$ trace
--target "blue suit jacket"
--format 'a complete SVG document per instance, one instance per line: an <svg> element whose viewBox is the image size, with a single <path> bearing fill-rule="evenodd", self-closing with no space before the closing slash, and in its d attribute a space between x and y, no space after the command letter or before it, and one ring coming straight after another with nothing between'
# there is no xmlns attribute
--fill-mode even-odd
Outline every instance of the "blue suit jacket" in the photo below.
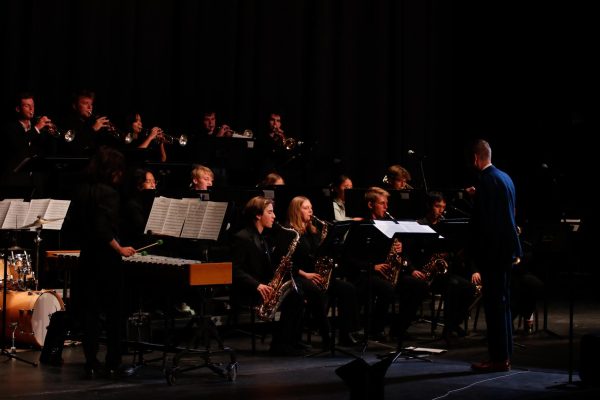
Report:
<svg viewBox="0 0 600 400"><path fill-rule="evenodd" d="M471 221L473 238L472 243L472 250L477 265L483 267L490 264L509 263L522 254L515 218L515 205L516 201L515 188L512 180L509 175L490 164L489 167L481 171L476 190L473 213Z"/></svg>

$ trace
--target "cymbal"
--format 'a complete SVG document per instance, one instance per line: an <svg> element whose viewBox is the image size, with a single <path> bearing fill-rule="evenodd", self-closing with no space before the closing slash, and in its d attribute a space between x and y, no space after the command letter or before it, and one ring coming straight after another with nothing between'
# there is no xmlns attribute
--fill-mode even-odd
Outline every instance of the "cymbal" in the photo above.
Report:
<svg viewBox="0 0 600 400"><path fill-rule="evenodd" d="M64 218L45 219L38 216L38 218L33 222L27 225L21 227L20 229L25 229L43 226L45 224L52 222L58 221L64 219Z"/></svg>
<svg viewBox="0 0 600 400"><path fill-rule="evenodd" d="M6 249L2 249L2 250L9 251L22 251L27 250L29 249L25 249L19 246L15 246L17 245L10 247Z"/></svg>

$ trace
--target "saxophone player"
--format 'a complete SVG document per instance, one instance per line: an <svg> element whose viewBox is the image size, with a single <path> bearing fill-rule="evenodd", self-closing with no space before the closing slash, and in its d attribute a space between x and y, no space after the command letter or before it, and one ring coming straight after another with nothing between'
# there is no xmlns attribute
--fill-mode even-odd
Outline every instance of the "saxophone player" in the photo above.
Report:
<svg viewBox="0 0 600 400"><path fill-rule="evenodd" d="M245 227L234 235L232 247L233 279L233 295L237 297L238 303L256 305L266 301L273 293L273 288L267 284L273 279L276 264L273 258L273 248L269 245L270 239L267 234L271 229L275 221L275 214L273 208L273 201L257 195L248 201L243 211L243 215L246 223ZM297 348L296 334L301 328L301 317L303 310L303 299L297 292L292 290L284 299L280 309L281 314L278 326L274 327L270 352L273 354L287 356L304 354L301 350Z"/></svg>
<svg viewBox="0 0 600 400"><path fill-rule="evenodd" d="M428 289L424 274L412 268L408 262L403 262L404 266L399 276L397 285L393 284L387 277L391 267L389 260L398 256L407 261L404 255L404 247L401 240L394 241L392 245L386 237L372 227L374 220L389 219L387 209L389 194L386 190L378 187L370 187L365 194L368 213L364 222L352 227L346 241L344 258L346 273L357 287L361 301L368 307L372 302L372 312L370 316L370 328L365 330L369 335L369 330L373 333L372 338L379 341L387 341L385 327L388 316L389 305L398 297L400 305L400 311L392 322L390 334L398 338L397 347L401 347L404 334L416 316L416 312L423 300L427 295ZM394 253L394 257L389 257L390 253Z"/></svg>
<svg viewBox="0 0 600 400"><path fill-rule="evenodd" d="M464 264L458 261L460 257L456 256L450 260L448 273L440 274L433 277L431 283L431 289L434 293L438 293L442 294L444 301L444 328L442 334L442 338L449 344L452 337L455 333L459 337L465 336L466 332L460 327L461 323L467 317L469 308L473 301L476 291L475 285L465 278L466 271L460 271L459 265ZM417 221L423 225L428 225L433 229L438 231L439 226L444 217L447 204L445 197L441 192L432 191L428 193L426 201L426 212L425 216ZM426 256L419 265L425 265L427 261L436 257L433 251L426 251ZM461 253L461 249L458 249L458 253Z"/></svg>
<svg viewBox="0 0 600 400"><path fill-rule="evenodd" d="M332 338L327 313L328 301L330 297L336 297L339 311L339 345L350 346L357 344L351 333L358 330L358 305L355 287L352 283L332 278L333 270L327 276L323 276L316 272L317 251L325 238L327 233L327 226L323 221L317 220L313 213L312 205L309 199L303 196L297 196L291 200L288 209L288 225L300 234L300 240L293 256L294 272L301 284L308 311L315 320L322 339L322 346L324 350L330 348ZM326 284L328 289L323 290Z"/></svg>

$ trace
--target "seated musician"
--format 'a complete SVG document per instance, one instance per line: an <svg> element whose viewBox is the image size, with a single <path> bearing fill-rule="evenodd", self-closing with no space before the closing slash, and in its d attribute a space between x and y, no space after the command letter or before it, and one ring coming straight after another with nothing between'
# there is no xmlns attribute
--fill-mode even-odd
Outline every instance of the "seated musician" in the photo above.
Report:
<svg viewBox="0 0 600 400"><path fill-rule="evenodd" d="M144 231L153 203L156 192L157 182L151 170L139 168L134 170L128 178L128 181L124 192L125 194L122 217L122 237L126 242L131 244L135 247L140 247L144 245Z"/></svg>
<svg viewBox="0 0 600 400"><path fill-rule="evenodd" d="M388 167L386 174L383 179L383 181L386 185L388 189L393 190L409 190L414 188L408 183L411 181L411 175L407 169L400 165L395 165Z"/></svg>
<svg viewBox="0 0 600 400"><path fill-rule="evenodd" d="M357 343L350 333L358 329L358 307L356 289L352 283L333 278L333 270L327 278L315 272L315 263L317 259L317 250L327 234L327 227L324 222L318 221L314 217L311 203L309 199L299 195L291 200L288 210L288 225L300 234L300 240L292 257L295 275L301 284L308 309L315 321L322 339L322 346L325 350L331 346L330 327L327 317L328 297L333 295L338 299L340 336L339 341L341 345L350 346ZM325 291L326 284L329 288ZM316 222L320 229L314 223Z"/></svg>
<svg viewBox="0 0 600 400"><path fill-rule="evenodd" d="M346 273L355 283L364 302L368 301L368 293L370 293L373 301L373 311L371 317L371 324L375 339L383 341L388 340L384 330L389 306L398 295L400 306L400 313L392 323L391 334L397 336L400 348L406 331L415 317L418 309L423 300L427 295L428 289L424 274L412 268L408 262L401 266L395 265L398 258L406 259L402 256L403 250L403 245L401 241L391 241L367 223L360 223L351 229L345 244L345 267ZM378 187L371 187L365 194L369 214L367 217L369 221L387 219L388 192ZM401 268L397 283L392 283L389 277L393 267Z"/></svg>
<svg viewBox="0 0 600 400"><path fill-rule="evenodd" d="M444 300L444 326L442 337L448 342L455 332L459 337L465 336L465 332L460 326L467 316L469 307L473 302L476 291L475 287L464 275L463 268L458 267L462 264L458 255L453 257L447 252L430 252L420 261L423 266L429 264L432 268L436 260L444 260L448 265L448 272L436 274L434 267L429 278L431 282L431 288L434 293L442 293ZM427 197L426 204L426 215L418 221L421 225L428 225L434 230L443 219L447 204L444 195L439 192L430 192Z"/></svg>
<svg viewBox="0 0 600 400"><path fill-rule="evenodd" d="M273 288L268 284L274 277L277 265L273 256L273 249L269 244L270 240L267 236L267 230L271 230L275 221L272 201L261 196L256 196L249 200L244 209L243 215L247 225L234 235L232 244L233 290L239 301L248 300L251 305L259 305L274 295ZM303 305L303 300L300 294L293 290L284 298L280 308L281 312L279 323L274 329L270 352L275 355L299 355L303 354L301 350L297 348L297 333L301 328ZM289 272L284 278L289 280Z"/></svg>
<svg viewBox="0 0 600 400"><path fill-rule="evenodd" d="M201 190L208 190L209 187L213 186L214 176L213 171L209 168L202 165L196 164L193 169L191 173L191 179L192 181L190 185L191 189L196 191Z"/></svg>

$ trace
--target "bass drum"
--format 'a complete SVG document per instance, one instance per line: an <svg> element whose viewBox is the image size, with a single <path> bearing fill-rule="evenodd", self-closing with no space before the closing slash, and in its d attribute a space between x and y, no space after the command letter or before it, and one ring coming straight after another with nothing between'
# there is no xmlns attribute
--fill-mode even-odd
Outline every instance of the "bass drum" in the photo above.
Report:
<svg viewBox="0 0 600 400"><path fill-rule="evenodd" d="M6 323L6 337L11 341L13 329L15 334L15 341L19 343L31 345L39 348L43 347L49 324L51 315L57 311L64 311L64 304L60 296L53 291L41 291L13 291L7 292ZM0 306L3 306L2 299L0 295Z"/></svg>

